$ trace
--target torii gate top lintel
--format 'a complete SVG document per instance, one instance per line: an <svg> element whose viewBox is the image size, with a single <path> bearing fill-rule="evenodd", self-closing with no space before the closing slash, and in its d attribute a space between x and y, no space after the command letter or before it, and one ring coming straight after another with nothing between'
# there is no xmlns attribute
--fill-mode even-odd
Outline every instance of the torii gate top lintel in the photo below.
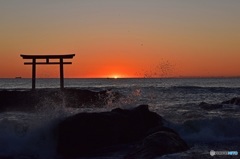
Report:
<svg viewBox="0 0 240 159"><path fill-rule="evenodd" d="M21 54L20 56L24 59L32 59L32 62L26 62L23 64L28 65L32 65L32 89L35 89L36 70L36 65L39 64L59 64L60 66L60 86L62 90L64 87L64 78L63 65L66 64L72 64L72 62L64 62L63 59L71 59L76 55L74 54L57 55L25 55ZM46 59L46 62L39 62L35 61L38 59ZM59 62L52 62L48 61L51 59L59 59Z"/></svg>
<svg viewBox="0 0 240 159"><path fill-rule="evenodd" d="M20 56L24 59L34 59L32 58L39 59L53 59L66 58L71 59L76 55L74 54L57 55L25 55L21 54Z"/></svg>

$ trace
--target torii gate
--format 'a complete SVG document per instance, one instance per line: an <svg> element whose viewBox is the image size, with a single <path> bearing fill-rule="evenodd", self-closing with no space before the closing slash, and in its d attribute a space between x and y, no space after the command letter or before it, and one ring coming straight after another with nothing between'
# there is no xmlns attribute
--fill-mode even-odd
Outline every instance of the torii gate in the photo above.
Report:
<svg viewBox="0 0 240 159"><path fill-rule="evenodd" d="M26 62L23 64L28 65L32 65L32 89L35 89L36 75L36 65L47 64L59 64L60 66L60 88L63 89L64 87L64 76L63 65L66 64L72 64L72 62L64 62L63 59L72 59L75 55L75 54L57 55L21 55L23 54L19 55L24 59L32 59L32 62ZM46 59L46 62L37 62L37 59ZM59 62L50 62L50 59L59 59Z"/></svg>

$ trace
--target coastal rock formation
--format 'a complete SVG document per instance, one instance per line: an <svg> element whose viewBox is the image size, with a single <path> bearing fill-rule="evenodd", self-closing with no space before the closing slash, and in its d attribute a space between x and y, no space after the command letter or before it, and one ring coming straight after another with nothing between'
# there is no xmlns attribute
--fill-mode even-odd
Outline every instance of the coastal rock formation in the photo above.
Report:
<svg viewBox="0 0 240 159"><path fill-rule="evenodd" d="M168 128L165 128L161 130L146 137L138 147L127 155L125 158L126 159L152 159L156 157L161 156L165 154L167 154L185 151L189 149L188 145L186 144L184 140L181 139L177 133L172 130Z"/></svg>
<svg viewBox="0 0 240 159"><path fill-rule="evenodd" d="M69 88L64 90L56 89L43 89L31 90L27 89L23 90L0 90L0 111L30 111L35 110L39 108L49 106L47 107L55 106L76 107L81 107L93 105L103 105L107 104L110 99L112 103L113 102L117 100L120 96L120 94L116 92L113 92L109 90L96 92L88 90L83 90L77 89Z"/></svg>
<svg viewBox="0 0 240 159"><path fill-rule="evenodd" d="M142 105L138 107L131 110L124 110L119 108L115 109L110 112L94 113L81 113L74 116L68 118L60 123L58 131L58 152L65 156L79 156L91 154L98 152L102 148L115 145L120 144L128 143L143 139L148 133L151 129L159 125L161 121L161 117L155 113L149 111L147 105Z"/></svg>
<svg viewBox="0 0 240 159"><path fill-rule="evenodd" d="M200 107L205 110L211 110L223 108L224 103L225 104L236 105L240 106L240 97L235 97L231 99L226 101L220 102L222 103L210 104L205 102L201 102L199 105L199 107Z"/></svg>
<svg viewBox="0 0 240 159"><path fill-rule="evenodd" d="M236 105L240 106L240 97L236 97L234 98L230 99L232 100L228 100L221 103L223 104L229 104Z"/></svg>
<svg viewBox="0 0 240 159"><path fill-rule="evenodd" d="M156 155L160 155L166 153L173 152L177 152L184 149L176 149L174 144L172 144L169 142L174 142L179 143L175 141L181 138L173 131L172 132L168 130L167 134L164 133L166 129L163 129L163 125L161 116L149 110L147 105L141 105L137 107L129 110L127 110L118 108L111 111L112 112L92 113L80 113L76 115L69 117L60 123L58 127L58 133L57 152L61 155L65 157L77 157L93 155L94 156L107 150L111 147L118 145L125 144L134 144L141 142L145 138L146 138L143 142L151 143L154 137L157 141L160 146L160 148L169 143L169 146L167 151L163 150L165 152L156 153ZM151 144L146 149L151 149ZM166 138L173 138L171 140ZM141 150L146 148L144 146ZM180 139L180 143L183 141ZM158 149L156 146L154 149ZM151 154L152 150L149 150Z"/></svg>

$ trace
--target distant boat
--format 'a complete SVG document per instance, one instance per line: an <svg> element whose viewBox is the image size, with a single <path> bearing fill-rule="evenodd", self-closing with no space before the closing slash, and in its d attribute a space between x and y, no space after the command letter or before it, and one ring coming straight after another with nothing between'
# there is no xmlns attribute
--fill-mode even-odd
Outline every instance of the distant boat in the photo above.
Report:
<svg viewBox="0 0 240 159"><path fill-rule="evenodd" d="M15 77L15 79L22 79L22 77L18 76L19 77Z"/></svg>

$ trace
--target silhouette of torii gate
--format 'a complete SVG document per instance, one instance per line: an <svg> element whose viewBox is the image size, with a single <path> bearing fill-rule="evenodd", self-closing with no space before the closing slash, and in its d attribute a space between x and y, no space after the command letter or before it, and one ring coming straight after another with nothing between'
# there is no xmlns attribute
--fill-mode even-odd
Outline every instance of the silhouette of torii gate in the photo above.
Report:
<svg viewBox="0 0 240 159"><path fill-rule="evenodd" d="M21 54L20 56L24 59L32 59L32 62L24 62L25 65L32 65L32 89L35 89L36 85L35 86L36 78L36 65L50 65L59 64L60 66L60 88L63 89L64 87L64 76L63 65L66 64L72 64L72 62L65 62L62 60L67 59L72 59L75 55L75 54L57 55L25 55ZM37 62L37 59L46 59L46 62ZM59 59L59 62L50 62L50 59Z"/></svg>

